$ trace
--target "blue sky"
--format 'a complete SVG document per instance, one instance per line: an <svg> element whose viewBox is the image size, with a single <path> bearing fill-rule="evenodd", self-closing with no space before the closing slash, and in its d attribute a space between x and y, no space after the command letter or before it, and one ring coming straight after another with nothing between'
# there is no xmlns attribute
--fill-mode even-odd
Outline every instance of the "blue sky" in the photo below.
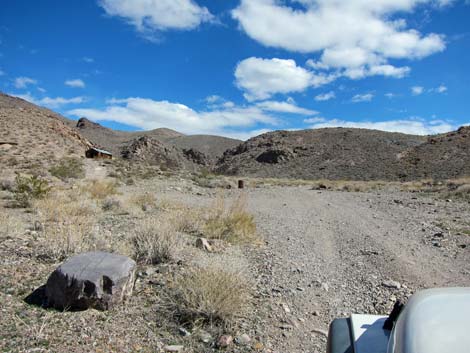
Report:
<svg viewBox="0 0 470 353"><path fill-rule="evenodd" d="M362 127L419 134L430 134L448 131L470 122L470 4L468 0L260 0L40 0L0 0L0 90L55 110L73 119L83 116L109 127L131 130L167 127L189 134L215 134L245 139L265 131L340 126Z"/></svg>

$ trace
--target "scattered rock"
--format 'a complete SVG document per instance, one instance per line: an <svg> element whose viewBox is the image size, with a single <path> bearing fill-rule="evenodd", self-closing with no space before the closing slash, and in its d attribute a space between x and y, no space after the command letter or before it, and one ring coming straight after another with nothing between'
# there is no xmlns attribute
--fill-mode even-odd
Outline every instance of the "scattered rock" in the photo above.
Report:
<svg viewBox="0 0 470 353"><path fill-rule="evenodd" d="M326 337L328 336L328 332L325 330L314 328L312 330L313 334L314 333L322 335Z"/></svg>
<svg viewBox="0 0 470 353"><path fill-rule="evenodd" d="M127 298L131 296L133 290L136 267L136 263L131 259L125 256L103 252L89 252L84 254L75 255L59 266L50 276L47 281L45 292L48 305L60 309L68 308L82 310L93 308L101 310L107 310Z"/></svg>
<svg viewBox="0 0 470 353"><path fill-rule="evenodd" d="M179 352L183 350L184 348L184 346L180 345L168 345L163 347L166 352Z"/></svg>
<svg viewBox="0 0 470 353"><path fill-rule="evenodd" d="M221 348L225 348L229 346L233 343L233 337L230 335L221 335L217 341L217 347Z"/></svg>
<svg viewBox="0 0 470 353"><path fill-rule="evenodd" d="M243 334L241 335L236 337L235 339L235 343L238 345L245 346L250 344L251 342L251 338L247 334Z"/></svg>
<svg viewBox="0 0 470 353"><path fill-rule="evenodd" d="M207 239L205 238L198 238L196 241L196 247L202 249L206 251L211 252L213 251L213 249L211 245Z"/></svg>
<svg viewBox="0 0 470 353"><path fill-rule="evenodd" d="M387 281L383 281L382 284L385 287L395 289L399 289L401 288L401 284L399 282L391 280L385 280Z"/></svg>
<svg viewBox="0 0 470 353"><path fill-rule="evenodd" d="M204 331L200 331L198 334L199 340L204 343L208 343L212 341L213 339L211 335L208 332Z"/></svg>
<svg viewBox="0 0 470 353"><path fill-rule="evenodd" d="M191 334L188 330L183 327L180 327L178 330L181 335L187 337L187 336L191 336Z"/></svg>

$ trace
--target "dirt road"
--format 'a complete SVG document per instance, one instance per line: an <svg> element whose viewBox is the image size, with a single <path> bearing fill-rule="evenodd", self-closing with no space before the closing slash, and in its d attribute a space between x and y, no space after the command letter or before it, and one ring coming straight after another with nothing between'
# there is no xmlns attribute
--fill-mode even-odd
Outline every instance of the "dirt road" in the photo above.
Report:
<svg viewBox="0 0 470 353"><path fill-rule="evenodd" d="M459 232L470 218L469 204L434 199L407 193L357 193L318 191L301 188L280 188L255 189L249 191L249 207L256 216L257 223L267 245L249 254L250 261L256 263L260 311L263 317L256 332L266 343L267 350L280 353L309 352L325 352L326 332L330 321L334 318L356 312L371 313L388 313L397 297L406 297L419 288L442 286L470 286L470 236Z"/></svg>

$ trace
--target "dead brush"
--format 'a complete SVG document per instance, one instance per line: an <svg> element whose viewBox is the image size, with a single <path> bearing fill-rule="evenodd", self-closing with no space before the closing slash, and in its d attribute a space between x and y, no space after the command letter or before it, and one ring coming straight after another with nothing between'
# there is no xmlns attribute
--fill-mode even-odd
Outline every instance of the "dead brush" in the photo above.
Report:
<svg viewBox="0 0 470 353"><path fill-rule="evenodd" d="M204 223L201 228L203 235L210 239L217 239L226 241L232 243L246 243L255 242L257 239L256 225L253 216L246 209L246 196L242 194L234 200L229 207L226 202L222 197L218 197L212 206L207 209L204 218Z"/></svg>
<svg viewBox="0 0 470 353"><path fill-rule="evenodd" d="M137 261L148 264L156 264L173 261L179 253L183 245L182 239L170 222L161 221L153 218L148 218L143 220L141 224L136 227L135 232L131 239L134 252L134 257Z"/></svg>
<svg viewBox="0 0 470 353"><path fill-rule="evenodd" d="M114 195L118 193L117 189L117 185L115 181L111 180L91 180L88 184L83 187L84 191L88 193L92 198L102 200L110 196Z"/></svg>
<svg viewBox="0 0 470 353"><path fill-rule="evenodd" d="M228 326L243 315L250 297L249 292L249 286L247 281L241 273L233 272L223 269L221 265L211 264L203 268L198 267L189 269L188 271L175 277L170 283L165 298L166 305L174 317L182 324L194 325L202 322L209 325L218 324Z"/></svg>
<svg viewBox="0 0 470 353"><path fill-rule="evenodd" d="M90 238L96 224L96 215L98 211L97 207L90 200L78 195L61 191L56 191L44 199L38 200L34 203L34 209L38 217L38 220L43 226L41 241L46 256L55 260L60 260L70 255L90 248Z"/></svg>

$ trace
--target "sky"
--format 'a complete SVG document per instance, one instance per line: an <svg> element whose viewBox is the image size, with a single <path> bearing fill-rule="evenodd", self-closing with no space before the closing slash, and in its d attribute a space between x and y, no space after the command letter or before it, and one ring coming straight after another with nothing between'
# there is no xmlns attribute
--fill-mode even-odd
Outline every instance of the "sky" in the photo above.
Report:
<svg viewBox="0 0 470 353"><path fill-rule="evenodd" d="M367 128L424 135L446 132L470 123L470 0L132 0L0 0L0 90L54 110L72 119L85 117L109 127L124 130L145 130L166 127L188 134L211 134L244 139L272 130L290 130L339 126Z"/></svg>

